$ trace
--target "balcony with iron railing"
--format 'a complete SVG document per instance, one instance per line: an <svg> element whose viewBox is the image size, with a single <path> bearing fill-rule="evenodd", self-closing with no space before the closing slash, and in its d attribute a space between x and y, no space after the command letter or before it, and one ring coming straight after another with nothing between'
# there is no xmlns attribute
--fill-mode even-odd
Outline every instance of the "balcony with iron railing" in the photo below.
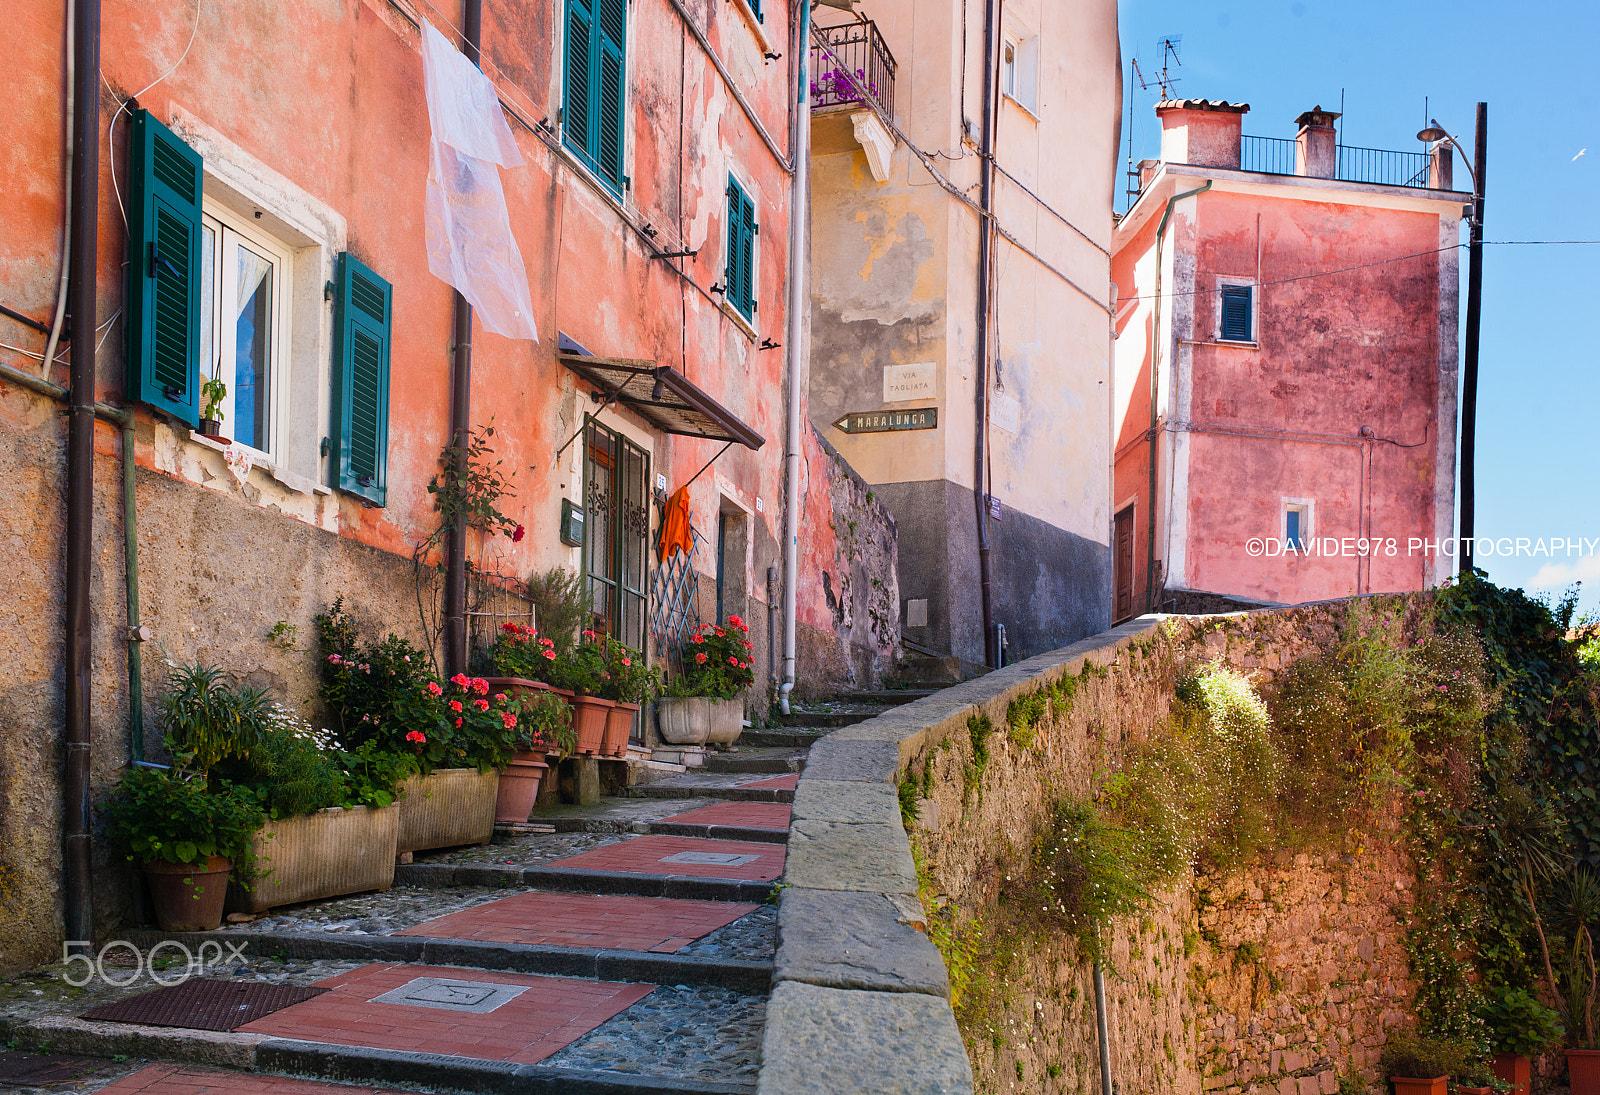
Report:
<svg viewBox="0 0 1600 1095"><path fill-rule="evenodd" d="M1430 157L1428 153L1414 153L1356 147L1340 144L1336 146L1334 178L1341 181L1427 189L1430 185ZM1247 172L1292 176L1306 173L1298 157L1300 142L1295 139L1251 136L1241 136L1240 169Z"/></svg>
<svg viewBox="0 0 1600 1095"><path fill-rule="evenodd" d="M809 59L810 91L813 110L860 104L875 106L885 117L893 117L896 63L874 22L864 21L829 27L814 27Z"/></svg>

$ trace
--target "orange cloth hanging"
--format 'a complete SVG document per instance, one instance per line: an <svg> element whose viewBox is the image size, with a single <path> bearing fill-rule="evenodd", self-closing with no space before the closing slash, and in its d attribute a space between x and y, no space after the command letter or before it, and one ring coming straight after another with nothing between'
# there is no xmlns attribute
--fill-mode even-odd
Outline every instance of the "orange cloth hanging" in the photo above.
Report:
<svg viewBox="0 0 1600 1095"><path fill-rule="evenodd" d="M662 561L667 560L675 549L688 554L692 548L692 536L690 524L691 515L687 485L674 492L667 501L659 542L659 556Z"/></svg>

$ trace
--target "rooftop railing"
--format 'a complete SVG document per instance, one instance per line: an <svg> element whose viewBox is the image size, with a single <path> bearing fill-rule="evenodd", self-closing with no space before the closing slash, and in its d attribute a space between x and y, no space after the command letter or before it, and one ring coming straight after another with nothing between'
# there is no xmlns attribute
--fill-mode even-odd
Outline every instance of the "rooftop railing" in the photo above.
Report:
<svg viewBox="0 0 1600 1095"><path fill-rule="evenodd" d="M809 57L810 87L813 109L858 103L868 100L886 115L893 116L896 63L873 22L864 21L832 27L816 27Z"/></svg>
<svg viewBox="0 0 1600 1095"><path fill-rule="evenodd" d="M1339 145L1336 151L1334 176L1337 180L1427 189L1429 177L1429 154L1413 153ZM1296 139L1244 136L1241 140L1241 169L1250 172L1284 175L1297 175L1297 143Z"/></svg>

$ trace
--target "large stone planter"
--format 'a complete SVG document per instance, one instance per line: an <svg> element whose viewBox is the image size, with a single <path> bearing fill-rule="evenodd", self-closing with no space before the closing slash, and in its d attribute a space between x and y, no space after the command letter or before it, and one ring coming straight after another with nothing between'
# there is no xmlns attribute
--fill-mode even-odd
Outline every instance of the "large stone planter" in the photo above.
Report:
<svg viewBox="0 0 1600 1095"><path fill-rule="evenodd" d="M670 744L696 746L705 744L711 729L711 701L704 697L680 697L664 696L656 701L656 715L659 734L662 740Z"/></svg>
<svg viewBox="0 0 1600 1095"><path fill-rule="evenodd" d="M400 806L379 807L328 808L317 813L268 823L253 837L253 848L260 870L272 872L258 879L248 892L236 883L229 885L227 911L260 912L272 907L352 893L388 889L392 887L399 825Z"/></svg>
<svg viewBox="0 0 1600 1095"><path fill-rule="evenodd" d="M740 737L743 727L743 701L737 698L730 700L710 700L710 728L706 740L707 744L731 744Z"/></svg>
<svg viewBox="0 0 1600 1095"><path fill-rule="evenodd" d="M400 785L397 849L399 853L488 842L492 838L498 777L494 770L483 774L474 768L436 770L426 777L412 776Z"/></svg>

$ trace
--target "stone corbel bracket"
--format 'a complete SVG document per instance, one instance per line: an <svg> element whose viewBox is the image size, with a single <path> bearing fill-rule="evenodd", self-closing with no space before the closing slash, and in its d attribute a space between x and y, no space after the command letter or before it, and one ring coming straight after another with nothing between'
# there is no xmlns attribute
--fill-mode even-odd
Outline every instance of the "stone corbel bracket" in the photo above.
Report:
<svg viewBox="0 0 1600 1095"><path fill-rule="evenodd" d="M872 109L861 109L850 114L854 137L864 150L870 171L878 184L888 181L897 140L878 115Z"/></svg>
<svg viewBox="0 0 1600 1095"><path fill-rule="evenodd" d="M1074 644L955 686L831 734L812 746L795 793L778 922L778 944L756 1095L972 1095L973 1081L967 1054L949 1002L949 981L941 955L925 933L910 840L902 824L897 788L901 773L947 737L966 733L968 717L981 713L1003 726L1009 702L1069 674L1079 674L1086 660L1107 665L1133 641L1155 629L1163 617L1150 614Z"/></svg>

